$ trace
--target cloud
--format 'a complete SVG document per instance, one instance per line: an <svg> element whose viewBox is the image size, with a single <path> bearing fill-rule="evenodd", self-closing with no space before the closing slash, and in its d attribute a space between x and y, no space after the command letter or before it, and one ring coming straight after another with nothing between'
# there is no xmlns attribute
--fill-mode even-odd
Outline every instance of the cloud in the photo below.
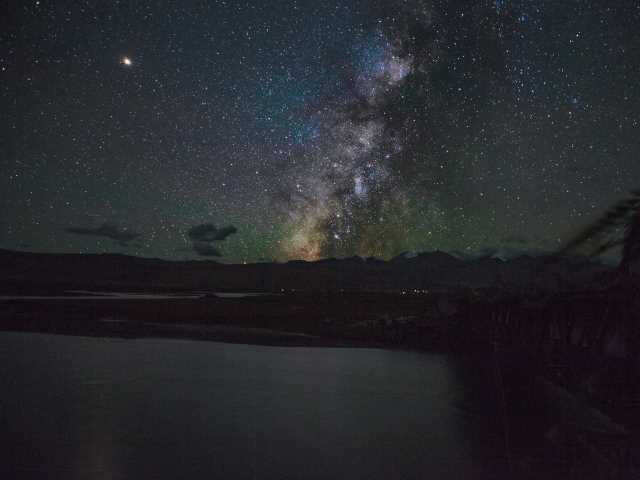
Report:
<svg viewBox="0 0 640 480"><path fill-rule="evenodd" d="M126 228L120 228L114 224L105 223L100 226L95 228L77 227L69 227L65 229L66 232L78 235L103 237L111 239L123 246L127 246L129 242L141 236L141 234L136 232L131 231Z"/></svg>
<svg viewBox="0 0 640 480"><path fill-rule="evenodd" d="M193 250L200 256L218 257L222 256L220 250L213 246L213 242L219 242L224 240L229 236L237 232L236 227L230 225L220 228L218 228L212 224L202 224L191 227L187 232L187 235L193 243Z"/></svg>
<svg viewBox="0 0 640 480"><path fill-rule="evenodd" d="M512 247L493 247L488 246L473 250L461 251L457 250L449 253L463 260L475 260L485 258L497 258L506 261L523 256L535 257L548 256L552 254L551 251L538 248Z"/></svg>
<svg viewBox="0 0 640 480"><path fill-rule="evenodd" d="M207 242L220 241L237 232L237 230L234 226L230 225L219 229L212 224L202 224L190 228L187 233L190 239L195 242Z"/></svg>
<svg viewBox="0 0 640 480"><path fill-rule="evenodd" d="M218 257L222 256L221 252L217 248L213 247L210 243L204 242L193 242L193 248L195 252L202 256L214 257Z"/></svg>

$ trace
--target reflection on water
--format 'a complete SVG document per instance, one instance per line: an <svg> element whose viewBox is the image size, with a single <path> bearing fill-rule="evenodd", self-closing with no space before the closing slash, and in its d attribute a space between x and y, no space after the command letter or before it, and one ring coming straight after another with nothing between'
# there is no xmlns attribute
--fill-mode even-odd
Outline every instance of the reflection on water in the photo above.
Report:
<svg viewBox="0 0 640 480"><path fill-rule="evenodd" d="M319 478L478 478L499 470L505 454L491 401L477 402L460 366L445 356L372 349L282 348L171 340L118 340L0 332L0 404L2 416L2 443L10 446L2 468L11 470L1 478L244 478L248 479Z"/></svg>

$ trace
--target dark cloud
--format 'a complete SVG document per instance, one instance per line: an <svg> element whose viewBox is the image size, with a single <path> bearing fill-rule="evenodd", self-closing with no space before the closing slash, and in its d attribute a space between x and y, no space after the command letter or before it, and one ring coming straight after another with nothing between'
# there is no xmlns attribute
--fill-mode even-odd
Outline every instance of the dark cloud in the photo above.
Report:
<svg viewBox="0 0 640 480"><path fill-rule="evenodd" d="M230 225L219 229L212 224L202 224L190 228L187 233L190 239L195 242L207 242L220 241L237 232L237 230L234 226Z"/></svg>
<svg viewBox="0 0 640 480"><path fill-rule="evenodd" d="M78 235L103 237L111 239L123 246L127 246L129 242L141 236L141 234L136 232L131 231L125 228L121 228L115 225L107 223L103 223L100 227L93 228L79 227L69 227L65 229L66 232Z"/></svg>
<svg viewBox="0 0 640 480"><path fill-rule="evenodd" d="M193 249L198 255L205 256L222 256L221 252L211 244L214 242L219 242L224 240L229 236L237 232L236 226L229 225L221 228L218 228L212 224L201 224L190 228L187 232L188 237L193 243Z"/></svg>
<svg viewBox="0 0 640 480"><path fill-rule="evenodd" d="M548 250L537 248L515 247L507 247L503 246L499 247L494 247L489 246L469 251L458 251L458 250L450 252L453 255L464 260L475 260L485 258L497 258L505 261L524 256L534 257L549 256L553 253Z"/></svg>
<svg viewBox="0 0 640 480"><path fill-rule="evenodd" d="M218 257L222 256L221 252L216 248L207 242L193 242L193 248L196 253L202 256L214 257Z"/></svg>

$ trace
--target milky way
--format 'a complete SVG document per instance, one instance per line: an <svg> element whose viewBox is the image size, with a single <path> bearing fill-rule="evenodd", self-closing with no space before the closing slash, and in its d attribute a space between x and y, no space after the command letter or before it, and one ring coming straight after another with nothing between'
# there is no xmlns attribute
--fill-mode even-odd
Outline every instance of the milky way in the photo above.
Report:
<svg viewBox="0 0 640 480"><path fill-rule="evenodd" d="M354 68L351 88L336 103L311 114L308 121L315 126L315 134L300 154L304 161L285 177L294 181L284 187L291 192L289 210L290 218L287 227L291 232L284 242L284 251L288 257L314 259L329 255L344 255L354 252L371 255L383 255L384 246L371 244L370 240L380 225L386 225L382 205L405 195L400 184L393 184L390 172L394 158L403 151L404 143L399 132L393 132L385 109L413 69L413 56L401 50L402 38L389 39L381 27L372 36L363 52L357 52L361 63ZM395 209L403 210L403 205L394 205Z"/></svg>
<svg viewBox="0 0 640 480"><path fill-rule="evenodd" d="M388 258L406 250L444 250L471 254L499 250L553 250L640 182L640 85L640 9L634 1L539 0L451 1L421 0L373 2L339 0L323 2L126 2L11 2L0 29L0 123L3 131L0 147L0 248L73 252L116 252L170 258L196 258L214 253L231 262L358 255ZM238 230L212 247L196 249L188 233L202 225ZM136 232L126 243L103 232Z"/></svg>

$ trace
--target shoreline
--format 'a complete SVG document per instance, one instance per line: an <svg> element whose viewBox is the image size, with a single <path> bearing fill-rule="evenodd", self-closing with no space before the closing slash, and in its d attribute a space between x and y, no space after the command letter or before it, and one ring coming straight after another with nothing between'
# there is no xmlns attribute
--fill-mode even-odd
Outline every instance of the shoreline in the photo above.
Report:
<svg viewBox="0 0 640 480"><path fill-rule="evenodd" d="M28 325L8 325L0 322L0 332L31 333L97 338L189 340L263 346L286 347L345 348L393 348L381 343L326 337L282 330L220 324L216 325L174 324L143 322L137 322L103 319L98 321L87 323L82 326L76 325L53 325L50 321L32 322Z"/></svg>

